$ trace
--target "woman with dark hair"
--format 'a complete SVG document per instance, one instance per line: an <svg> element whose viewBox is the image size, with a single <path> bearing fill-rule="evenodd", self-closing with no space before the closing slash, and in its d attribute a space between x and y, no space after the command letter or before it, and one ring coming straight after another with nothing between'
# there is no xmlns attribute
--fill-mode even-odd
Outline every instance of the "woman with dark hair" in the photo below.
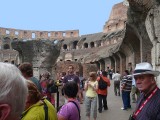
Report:
<svg viewBox="0 0 160 120"><path fill-rule="evenodd" d="M58 120L80 120L80 106L78 100L76 98L78 91L78 85L73 81L69 82L68 82L64 85L63 89L64 91L64 95L68 102L64 105L61 108L58 113Z"/></svg>
<svg viewBox="0 0 160 120"><path fill-rule="evenodd" d="M43 99L40 92L38 90L36 86L32 81L28 80L27 79L28 94L27 101L26 99L25 111L22 113L21 120L57 120L57 116L56 111L52 104L46 99Z"/></svg>
<svg viewBox="0 0 160 120"><path fill-rule="evenodd" d="M50 79L50 73L47 71L45 71L41 76L40 80L40 84L42 89L42 93L43 97L46 97L52 104L53 106L55 104L54 95L52 93L55 91L50 91L49 88L54 85L54 81Z"/></svg>
<svg viewBox="0 0 160 120"><path fill-rule="evenodd" d="M42 88L41 90L41 86L38 79L37 78L33 76L33 68L32 64L28 62L23 62L25 63L20 64L18 68L19 68L19 69L22 73L22 74L24 77L25 78L28 80L31 80L37 87L40 92L41 92Z"/></svg>
<svg viewBox="0 0 160 120"><path fill-rule="evenodd" d="M130 96L132 85L132 77L128 76L129 75L129 71L127 70L125 70L124 73L121 83L122 97L123 105L124 106L120 109L125 110L129 108L131 108L130 100Z"/></svg>

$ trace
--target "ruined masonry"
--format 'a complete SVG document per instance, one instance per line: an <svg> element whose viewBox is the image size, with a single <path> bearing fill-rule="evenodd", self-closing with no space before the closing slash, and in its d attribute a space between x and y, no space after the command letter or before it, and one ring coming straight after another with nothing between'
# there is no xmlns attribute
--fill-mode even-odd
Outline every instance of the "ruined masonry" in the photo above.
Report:
<svg viewBox="0 0 160 120"><path fill-rule="evenodd" d="M67 72L67 66L72 63L75 67L76 71L79 71L83 76L87 78L90 71L97 71L98 69L105 70L109 67L115 71L119 70L121 74L126 68L130 70L134 69L136 63L143 62L151 62L155 70L160 70L160 43L159 45L160 39L160 4L159 0L128 0L129 3L126 4L126 0L125 2L119 3L114 5L110 14L109 18L104 25L102 32L91 34L83 35L79 36L79 30L57 31L40 31L22 30L7 28L0 28L0 61L6 61L18 64L22 62L27 61L31 62L38 73L44 68L52 72ZM49 56L43 56L43 51ZM50 44L52 47L45 47ZM55 57L50 57L53 55ZM43 61L45 58L45 62Z"/></svg>

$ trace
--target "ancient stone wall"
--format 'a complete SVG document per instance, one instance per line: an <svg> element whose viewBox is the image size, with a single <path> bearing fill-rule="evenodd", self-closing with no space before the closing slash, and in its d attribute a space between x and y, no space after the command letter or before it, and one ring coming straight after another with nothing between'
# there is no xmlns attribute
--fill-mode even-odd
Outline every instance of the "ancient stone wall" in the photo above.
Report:
<svg viewBox="0 0 160 120"><path fill-rule="evenodd" d="M112 32L117 30L124 29L127 18L127 9L129 8L122 3L117 3L119 4L114 5L111 12L109 19L104 26L103 31L103 33Z"/></svg>
<svg viewBox="0 0 160 120"><path fill-rule="evenodd" d="M24 39L29 40L34 39L38 40L39 39L51 39L49 40L56 39L60 39L74 37L79 37L79 30L75 30L59 31L44 31L28 30L24 30L9 28L2 28L1 26L0 31L0 36L9 36L13 38L11 39L16 39L16 38L20 39Z"/></svg>

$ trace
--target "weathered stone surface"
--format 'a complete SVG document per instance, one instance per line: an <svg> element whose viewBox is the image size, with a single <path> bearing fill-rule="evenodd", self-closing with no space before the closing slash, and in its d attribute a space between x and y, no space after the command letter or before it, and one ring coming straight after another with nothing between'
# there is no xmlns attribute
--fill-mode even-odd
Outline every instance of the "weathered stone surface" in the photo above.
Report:
<svg viewBox="0 0 160 120"><path fill-rule="evenodd" d="M139 34L142 39L140 40L142 41L141 43L142 49L147 51L151 51L151 61L154 68L154 69L159 70L160 70L160 33L160 22L159 24L160 18L160 1L158 0L128 0L130 4L130 9L128 13L130 19L129 20L129 24L132 24L137 30ZM143 52L143 54L147 54L147 52ZM159 88L160 86L160 84L159 84ZM160 82L159 80L158 83Z"/></svg>
<svg viewBox="0 0 160 120"><path fill-rule="evenodd" d="M60 41L56 43L55 41L45 40L38 41L36 40L33 40L29 41L16 41L12 42L12 48L18 51L19 53L20 61L23 62L29 62L33 64L34 69L37 74L43 72L45 70L46 70L52 73L52 67L55 63L60 53L61 43Z"/></svg>

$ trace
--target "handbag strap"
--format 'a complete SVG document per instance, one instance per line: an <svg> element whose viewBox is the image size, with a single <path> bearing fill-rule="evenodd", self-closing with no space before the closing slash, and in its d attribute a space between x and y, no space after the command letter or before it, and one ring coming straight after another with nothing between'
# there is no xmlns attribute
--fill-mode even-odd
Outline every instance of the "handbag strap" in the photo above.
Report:
<svg viewBox="0 0 160 120"><path fill-rule="evenodd" d="M43 100L44 106L45 118L45 120L48 120L48 107L44 101Z"/></svg>
<svg viewBox="0 0 160 120"><path fill-rule="evenodd" d="M78 110L79 114L79 120L80 120L80 110L76 102L72 101L68 101L74 103Z"/></svg>

